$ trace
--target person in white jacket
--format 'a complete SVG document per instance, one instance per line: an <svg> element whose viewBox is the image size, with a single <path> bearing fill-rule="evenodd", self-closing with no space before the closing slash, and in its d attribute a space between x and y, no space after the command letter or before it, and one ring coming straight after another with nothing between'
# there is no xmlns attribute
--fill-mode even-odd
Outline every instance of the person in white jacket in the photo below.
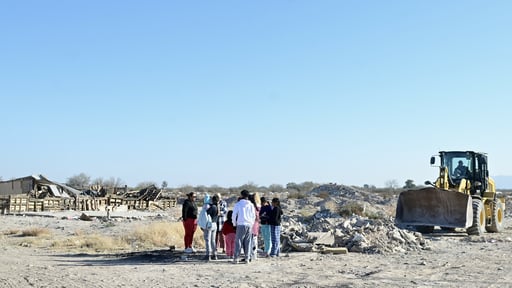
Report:
<svg viewBox="0 0 512 288"><path fill-rule="evenodd" d="M233 263L239 263L239 255L240 257L242 247L243 247L245 256L245 263L247 264L251 261L250 256L250 251L249 251L252 235L252 227L254 224L256 217L256 212L254 206L248 199L250 193L246 190L241 190L241 198L235 205L233 211L233 217L232 215L233 224L236 228L235 248L234 255Z"/></svg>

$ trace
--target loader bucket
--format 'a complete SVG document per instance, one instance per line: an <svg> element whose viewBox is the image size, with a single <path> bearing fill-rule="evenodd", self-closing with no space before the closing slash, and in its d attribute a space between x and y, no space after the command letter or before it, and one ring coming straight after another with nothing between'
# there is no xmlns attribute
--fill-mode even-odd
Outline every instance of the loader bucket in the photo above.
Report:
<svg viewBox="0 0 512 288"><path fill-rule="evenodd" d="M437 226L455 228L466 228L472 225L473 217L472 201L469 195L455 191L444 190L431 187L421 189L404 191L399 196L396 211L395 224L400 225L429 226Z"/></svg>

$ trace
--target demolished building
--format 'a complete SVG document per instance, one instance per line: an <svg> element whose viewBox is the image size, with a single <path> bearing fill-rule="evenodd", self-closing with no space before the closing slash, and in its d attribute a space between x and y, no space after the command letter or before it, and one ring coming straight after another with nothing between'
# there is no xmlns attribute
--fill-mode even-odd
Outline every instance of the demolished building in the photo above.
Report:
<svg viewBox="0 0 512 288"><path fill-rule="evenodd" d="M110 194L102 193L100 198L97 194L91 194L91 188L80 190L68 186L51 180L42 175L33 175L6 181L0 181L0 210L3 214L8 213L33 212L46 211L71 210L86 211L91 210L96 211L120 208L128 210L133 209L144 209L157 208L161 209L175 207L176 203L176 199L159 199L161 190L153 186L147 187L137 191L132 191L128 193L126 187L123 189L126 193L116 193Z"/></svg>

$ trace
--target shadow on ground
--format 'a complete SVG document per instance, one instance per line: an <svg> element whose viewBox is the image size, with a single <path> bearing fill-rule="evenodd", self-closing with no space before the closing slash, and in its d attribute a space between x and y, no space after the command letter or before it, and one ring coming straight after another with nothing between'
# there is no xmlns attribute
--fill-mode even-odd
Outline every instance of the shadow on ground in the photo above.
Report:
<svg viewBox="0 0 512 288"><path fill-rule="evenodd" d="M156 250L118 253L106 253L108 254L96 253L92 254L86 253L68 254L52 255L60 258L55 261L59 262L58 266L101 266L124 265L165 265L177 263L184 264L188 264L207 263L203 260L204 254L200 252L195 253L185 254L183 252L166 249L164 250ZM219 256L219 259L212 262L226 262L229 260L224 256Z"/></svg>

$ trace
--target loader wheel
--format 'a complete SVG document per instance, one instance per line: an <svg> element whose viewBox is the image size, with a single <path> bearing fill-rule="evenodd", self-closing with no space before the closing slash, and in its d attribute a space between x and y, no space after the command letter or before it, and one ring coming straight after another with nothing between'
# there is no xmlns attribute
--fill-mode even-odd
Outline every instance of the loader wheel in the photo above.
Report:
<svg viewBox="0 0 512 288"><path fill-rule="evenodd" d="M434 226L430 226L418 225L420 226L415 226L416 230L417 231L423 234L429 234L433 233L434 229Z"/></svg>
<svg viewBox="0 0 512 288"><path fill-rule="evenodd" d="M488 227L487 225L486 228L487 232L502 232L503 228L504 212L504 205L499 199L495 199L492 204L493 206L491 223Z"/></svg>
<svg viewBox="0 0 512 288"><path fill-rule="evenodd" d="M472 199L473 217L473 221L472 225L468 228L467 229L467 234L470 235L480 235L484 233L485 231L485 225L486 221L485 216L485 211L483 208L483 204L481 200L482 199Z"/></svg>

